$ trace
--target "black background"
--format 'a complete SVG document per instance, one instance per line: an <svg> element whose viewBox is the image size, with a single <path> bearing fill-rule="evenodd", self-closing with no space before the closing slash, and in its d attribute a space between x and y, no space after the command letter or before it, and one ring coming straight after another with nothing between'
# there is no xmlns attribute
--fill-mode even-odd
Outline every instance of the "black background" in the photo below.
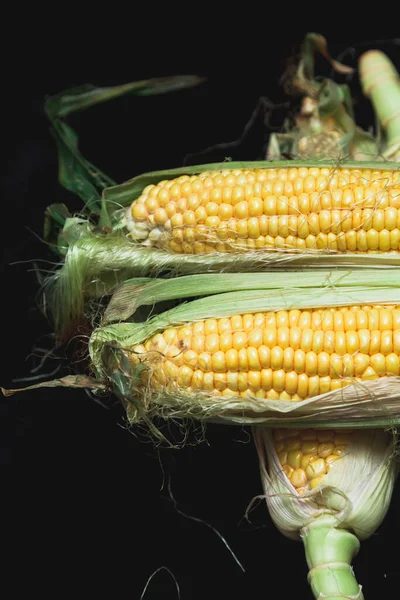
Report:
<svg viewBox="0 0 400 600"><path fill-rule="evenodd" d="M197 432L190 432L187 445L181 450L157 449L137 431L129 432L124 428L123 413L118 405L107 409L93 402L83 391L48 389L1 399L0 441L2 465L14 467L8 484L5 473L2 497L3 572L9 582L4 598L20 598L38 593L42 598L74 596L139 599L151 574L164 565L174 574L183 600L206 598L310 598L302 546L282 536L271 523L265 504L261 502L251 515L251 524L243 518L251 499L261 493L257 456L247 429L209 425L204 443L195 444ZM4 260L3 264L1 385L7 388L21 385L13 379L27 376L38 361L31 354L33 346L49 345L49 328L36 308L37 279L28 258L54 260L37 236L42 235L43 211L51 202L65 201L74 209L80 203L58 186L56 149L42 108L45 97L77 84L113 85L143 78L192 72L207 77L207 82L194 90L153 98L125 98L90 110L72 119L81 134L81 150L91 161L120 182L144 171L181 166L186 154L197 152L213 144L238 139L261 95L278 105L285 99L278 82L288 57L297 49L308 27L290 35L284 27L278 40L268 35L245 38L227 26L217 33L210 30L211 13L200 36L194 34L189 16L184 23L172 21L155 29L150 21L132 24L131 34L109 39L106 16L85 46L71 24L68 35L49 34L50 26L34 30L27 39L21 31L17 42L23 41L23 54L16 56L17 43L7 49L13 61L6 61L3 121L5 158L2 163ZM388 516L379 531L364 544L354 564L366 598L396 597L400 588L397 545L400 528L399 509L400 490L397 485ZM386 51L400 69L400 46L389 42L386 30L355 34L317 29L327 35L334 57L352 45L355 49L346 53L346 63L354 65L361 50L377 46ZM260 129L245 144L222 151L211 159L257 159L264 139ZM144 598L179 598L173 580L164 569L151 580ZM169 481L178 509L218 529L245 568L244 574L220 539L206 524L187 519L176 511L168 490ZM358 121L364 126L371 124L371 108L354 85ZM247 33L258 16L248 16L237 12L237 22ZM179 440L180 430L173 425L170 434ZM49 373L56 366L51 360L45 365Z"/></svg>

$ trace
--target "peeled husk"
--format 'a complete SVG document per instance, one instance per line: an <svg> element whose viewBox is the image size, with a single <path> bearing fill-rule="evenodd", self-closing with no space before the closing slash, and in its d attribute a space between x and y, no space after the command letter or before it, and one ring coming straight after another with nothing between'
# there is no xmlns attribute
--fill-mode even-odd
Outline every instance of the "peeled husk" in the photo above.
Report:
<svg viewBox="0 0 400 600"><path fill-rule="evenodd" d="M277 528L286 536L293 539L300 539L301 530L323 515L333 517L335 526L353 531L360 540L366 539L374 533L382 522L389 507L397 474L396 436L382 429L373 429L353 431L351 436L352 440L347 448L347 453L334 464L321 485L303 494L299 495L283 471L274 448L272 430L262 427L256 427L254 433L260 464L261 478L268 509Z"/></svg>

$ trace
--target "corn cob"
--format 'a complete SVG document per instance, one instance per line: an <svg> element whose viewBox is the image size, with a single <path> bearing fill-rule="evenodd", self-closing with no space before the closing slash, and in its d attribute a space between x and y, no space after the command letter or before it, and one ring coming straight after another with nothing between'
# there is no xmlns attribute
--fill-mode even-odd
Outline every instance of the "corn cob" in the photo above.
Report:
<svg viewBox="0 0 400 600"><path fill-rule="evenodd" d="M308 250L360 253L400 252L400 173L396 171L361 168L288 167L284 168L250 168L203 172L197 175L186 175L147 186L139 197L126 211L126 224L132 238L152 247L166 249L171 252L181 254L223 253L247 250L271 249L284 250Z"/></svg>
<svg viewBox="0 0 400 600"><path fill-rule="evenodd" d="M151 383L155 390L170 386L182 388L188 392L207 391L215 395L248 395L275 400L299 401L344 387L356 381L365 381L391 375L400 376L400 305L379 306L354 306L307 310L296 310L237 315L227 318L202 320L179 327L171 327L132 348L132 361L140 361L142 356L153 356Z"/></svg>

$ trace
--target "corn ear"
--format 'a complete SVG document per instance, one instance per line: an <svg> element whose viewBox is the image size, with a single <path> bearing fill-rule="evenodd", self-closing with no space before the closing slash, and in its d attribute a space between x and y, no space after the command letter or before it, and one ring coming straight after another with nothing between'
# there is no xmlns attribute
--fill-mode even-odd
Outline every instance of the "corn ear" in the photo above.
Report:
<svg viewBox="0 0 400 600"><path fill-rule="evenodd" d="M68 219L63 232L58 236L62 241L65 260L61 268L46 281L44 288L46 303L53 318L59 341L65 341L82 322L87 298L99 298L110 293L126 279L144 276L172 276L196 273L254 271L274 269L305 268L391 268L400 266L400 254L397 250L365 252L344 252L334 249L269 247L265 246L259 248L247 242L247 247L240 246L232 248L232 252L219 251L219 246L213 242L210 252L196 254L176 253L164 248L133 240L127 227L126 208L135 205L144 190L149 186L155 186L158 182L201 173L221 171L226 175L239 169L264 169L276 173L280 170L302 168L320 168L334 174L339 164L334 161L318 161L308 162L282 161L275 163L261 161L259 162L203 165L144 174L120 185L110 187L103 190L101 211L110 225L108 230L90 223ZM395 176L399 168L399 164L386 162L364 163L350 162L345 165L351 179L353 169L359 178L361 167L386 178L385 172ZM376 212L370 208L370 219ZM306 226L307 215L302 215Z"/></svg>
<svg viewBox="0 0 400 600"><path fill-rule="evenodd" d="M215 280L214 293L198 299L182 303L143 322L119 322L100 327L93 332L89 346L92 364L97 377L108 381L112 389L123 400L130 422L140 421L144 414L148 417L190 417L200 420L252 425L263 423L270 426L331 427L350 427L393 426L400 423L400 376L390 375L371 380L359 381L347 381L348 385L295 402L288 402L251 393L241 394L234 391L217 396L211 391L201 390L188 392L173 379L161 387L152 386L152 375L163 356L163 350L136 350L157 334L175 327L210 319L214 321L238 315L257 315L291 310L377 304L382 305L400 304L400 288L396 272L387 271L353 272L316 272L304 273L304 281L296 280L296 274L250 274L195 276L163 281L144 281L132 282L131 301L126 297L129 308L125 314L135 314L140 306L153 305L157 308L157 300L165 302L178 296L179 288L183 297L190 297L201 286L206 294L213 279ZM122 314L124 310L120 295L114 318Z"/></svg>

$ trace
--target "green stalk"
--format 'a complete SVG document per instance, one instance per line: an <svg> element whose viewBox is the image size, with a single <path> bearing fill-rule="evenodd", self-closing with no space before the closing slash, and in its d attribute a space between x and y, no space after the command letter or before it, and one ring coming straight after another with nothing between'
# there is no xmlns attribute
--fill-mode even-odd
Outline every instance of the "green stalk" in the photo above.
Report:
<svg viewBox="0 0 400 600"><path fill-rule="evenodd" d="M359 64L361 85L364 93L371 101L378 119L386 135L386 149L383 156L389 156L393 158L392 153L395 153L394 159L399 161L400 155L400 80L399 75L394 66L387 56L383 52L372 50L365 53L360 57Z"/></svg>
<svg viewBox="0 0 400 600"><path fill-rule="evenodd" d="M327 600L363 600L364 596L354 574L351 564L354 557L359 552L360 542L355 535L344 529L338 528L338 521L332 517L323 515L301 530L301 536L304 544L307 563L309 568L308 580L315 598Z"/></svg>

